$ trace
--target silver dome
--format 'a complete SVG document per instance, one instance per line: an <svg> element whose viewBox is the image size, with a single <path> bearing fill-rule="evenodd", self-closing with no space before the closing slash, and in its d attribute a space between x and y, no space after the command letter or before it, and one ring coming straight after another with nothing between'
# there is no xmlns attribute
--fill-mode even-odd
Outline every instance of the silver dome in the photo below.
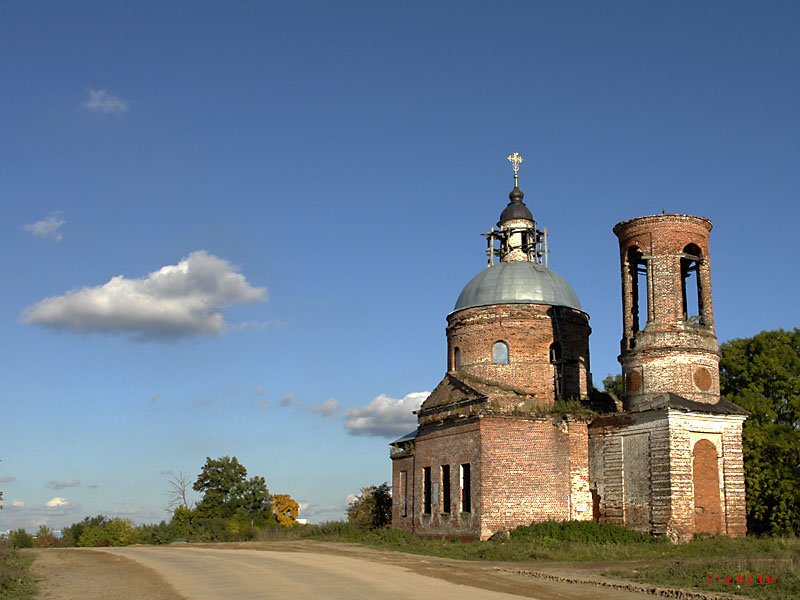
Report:
<svg viewBox="0 0 800 600"><path fill-rule="evenodd" d="M553 271L541 265L525 261L512 261L493 265L482 271L466 285L459 296L453 312L467 308L497 304L520 303L541 304L553 306L562 306L582 310L576 294L566 281Z"/></svg>

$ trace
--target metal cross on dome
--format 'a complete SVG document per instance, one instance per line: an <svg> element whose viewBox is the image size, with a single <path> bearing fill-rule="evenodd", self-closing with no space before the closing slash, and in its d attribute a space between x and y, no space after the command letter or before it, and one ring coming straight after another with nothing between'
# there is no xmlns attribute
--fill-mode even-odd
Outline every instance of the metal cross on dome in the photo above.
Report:
<svg viewBox="0 0 800 600"><path fill-rule="evenodd" d="M515 188L518 187L518 179L519 163L523 162L523 158L516 152L512 153L514 154L507 156L508 160L512 163L512 165L514 172L514 178Z"/></svg>
<svg viewBox="0 0 800 600"><path fill-rule="evenodd" d="M513 169L515 174L517 174L519 170L519 163L523 162L523 158L516 152L512 153L514 154L507 156L508 160L512 163Z"/></svg>

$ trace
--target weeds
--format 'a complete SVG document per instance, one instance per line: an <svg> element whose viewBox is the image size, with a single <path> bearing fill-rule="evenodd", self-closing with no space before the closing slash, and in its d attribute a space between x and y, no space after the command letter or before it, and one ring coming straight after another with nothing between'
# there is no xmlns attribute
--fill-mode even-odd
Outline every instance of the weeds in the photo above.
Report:
<svg viewBox="0 0 800 600"><path fill-rule="evenodd" d="M29 567L33 560L31 556L22 554L14 549L6 540L0 540L0 597L4 600L25 600L32 599L36 592L33 575L29 572Z"/></svg>

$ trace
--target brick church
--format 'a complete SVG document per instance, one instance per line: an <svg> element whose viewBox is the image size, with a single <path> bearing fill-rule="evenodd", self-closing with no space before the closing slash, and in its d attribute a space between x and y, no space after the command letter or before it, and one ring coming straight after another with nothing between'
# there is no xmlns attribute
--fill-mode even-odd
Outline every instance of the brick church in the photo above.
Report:
<svg viewBox="0 0 800 600"><path fill-rule="evenodd" d="M740 537L746 533L742 435L746 411L720 397L718 345L714 330L709 258L710 220L689 215L667 214L640 217L617 224L613 230L619 240L623 320L620 360L624 387L622 401L592 389L589 358L589 318L569 284L548 267L547 233L538 226L517 183L520 158L516 153L509 158L514 168L514 188L495 228L486 234L488 265L464 287L447 319L447 373L417 412L418 429L392 443L393 526L427 536L485 539L499 531L544 520L600 520L686 542L699 531Z"/></svg>

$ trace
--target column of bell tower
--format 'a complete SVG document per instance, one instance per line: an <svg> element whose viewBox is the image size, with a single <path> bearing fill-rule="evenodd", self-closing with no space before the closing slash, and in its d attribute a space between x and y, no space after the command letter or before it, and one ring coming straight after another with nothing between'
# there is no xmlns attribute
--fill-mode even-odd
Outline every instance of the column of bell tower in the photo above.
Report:
<svg viewBox="0 0 800 600"><path fill-rule="evenodd" d="M713 224L707 219L690 215L663 214L637 218L617 224L613 229L619 240L623 306L623 333L619 360L622 366L625 408L629 410L641 407L662 394L670 392L694 401L712 404L719 402L719 359L717 339L714 332L709 259L709 234Z"/></svg>

